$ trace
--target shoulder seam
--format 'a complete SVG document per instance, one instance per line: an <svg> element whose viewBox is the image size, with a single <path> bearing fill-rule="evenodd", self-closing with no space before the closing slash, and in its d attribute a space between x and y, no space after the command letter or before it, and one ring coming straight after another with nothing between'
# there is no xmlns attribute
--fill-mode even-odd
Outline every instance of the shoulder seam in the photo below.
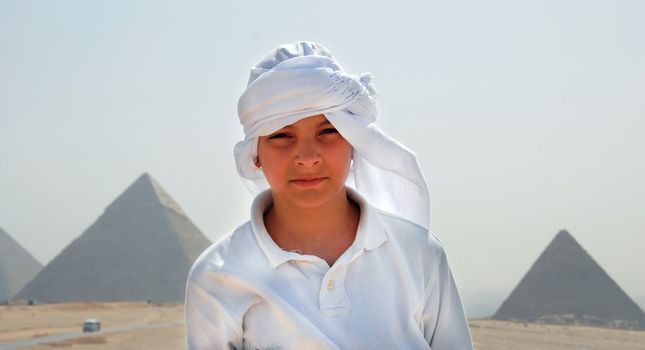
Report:
<svg viewBox="0 0 645 350"><path fill-rule="evenodd" d="M392 218L400 220L415 226L427 232L430 232L427 229L409 220L395 214L376 208L375 209L376 211L381 214L385 216L392 217Z"/></svg>
<svg viewBox="0 0 645 350"><path fill-rule="evenodd" d="M421 226L411 221L400 216L380 209L376 208L375 209L379 214L390 217L397 220L410 224L422 230L431 236L435 239L440 243L442 247L444 246L443 241L436 236L432 231Z"/></svg>

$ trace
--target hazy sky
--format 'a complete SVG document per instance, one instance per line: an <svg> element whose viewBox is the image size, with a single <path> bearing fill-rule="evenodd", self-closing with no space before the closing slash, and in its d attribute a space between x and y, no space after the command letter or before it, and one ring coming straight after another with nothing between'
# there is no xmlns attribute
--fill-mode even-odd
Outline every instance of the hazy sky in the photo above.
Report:
<svg viewBox="0 0 645 350"><path fill-rule="evenodd" d="M251 198L236 174L232 155L234 143L243 136L236 115L236 104L247 80L249 67L277 45L298 40L315 40L328 47L350 73L372 72L379 95L379 126L416 152L431 187L432 229L444 242L461 291L509 293L558 231L565 227L631 297L645 297L645 140L645 1L548 0L544 1L268 1L41 1L7 0L0 2L0 225L44 265L95 221L105 208L143 172L149 172L179 203L193 221L212 241L247 220Z"/></svg>

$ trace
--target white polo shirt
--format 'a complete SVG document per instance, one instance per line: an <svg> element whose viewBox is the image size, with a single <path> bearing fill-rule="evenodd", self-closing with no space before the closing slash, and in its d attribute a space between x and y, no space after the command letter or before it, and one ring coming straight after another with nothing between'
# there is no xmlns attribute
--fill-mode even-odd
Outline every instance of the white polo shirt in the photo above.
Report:
<svg viewBox="0 0 645 350"><path fill-rule="evenodd" d="M402 349L463 350L472 349L472 343L459 295L441 242L424 228L372 207L354 191L348 188L348 195L360 205L360 219L355 241L338 259L331 268L319 257L284 251L272 240L263 223L263 214L272 201L269 190L259 194L253 202L251 220L209 247L196 261L189 274L186 295L186 333L189 350L241 349Z"/></svg>

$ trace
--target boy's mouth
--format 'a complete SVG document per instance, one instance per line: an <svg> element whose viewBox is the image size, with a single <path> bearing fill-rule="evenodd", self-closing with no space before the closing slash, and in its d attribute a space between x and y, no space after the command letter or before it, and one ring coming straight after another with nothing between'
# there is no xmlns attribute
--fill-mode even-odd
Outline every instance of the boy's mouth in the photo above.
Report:
<svg viewBox="0 0 645 350"><path fill-rule="evenodd" d="M310 187L315 186L327 179L326 177L301 177L303 178L299 178L292 180L293 183L300 186L306 187Z"/></svg>

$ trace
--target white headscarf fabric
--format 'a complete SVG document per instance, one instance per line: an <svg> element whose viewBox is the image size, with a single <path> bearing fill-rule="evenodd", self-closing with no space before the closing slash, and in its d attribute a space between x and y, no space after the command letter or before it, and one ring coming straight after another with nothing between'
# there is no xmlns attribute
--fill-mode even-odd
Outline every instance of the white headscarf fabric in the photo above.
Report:
<svg viewBox="0 0 645 350"><path fill-rule="evenodd" d="M369 73L353 76L346 73L325 47L316 43L302 41L281 46L268 54L252 69L247 88L238 101L238 114L245 133L245 139L236 144L234 152L238 172L251 192L256 194L270 187L261 169L256 167L258 137L270 134L301 119L323 113L344 138L353 146L353 162L347 184L359 192L369 203L377 208L401 217L429 230L429 192L425 179L414 154L404 146L386 134L372 123L376 120L376 92Z"/></svg>

